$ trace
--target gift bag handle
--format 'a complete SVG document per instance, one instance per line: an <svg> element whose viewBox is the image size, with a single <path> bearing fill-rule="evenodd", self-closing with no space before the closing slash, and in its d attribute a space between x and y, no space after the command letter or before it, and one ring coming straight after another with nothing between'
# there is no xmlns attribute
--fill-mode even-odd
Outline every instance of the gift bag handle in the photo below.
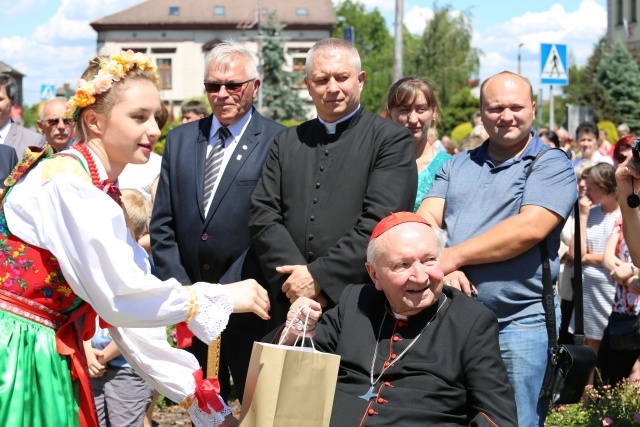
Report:
<svg viewBox="0 0 640 427"><path fill-rule="evenodd" d="M294 314L294 319L297 318L304 308L306 307L309 309L305 317L304 328L300 347L304 347L304 341L305 343L307 329L310 313L310 307L308 304L302 306L297 310L295 316ZM284 339L288 334L294 322L292 320L289 325L281 336L278 345L282 345ZM313 338L309 337L310 344L314 352L317 351L313 342ZM296 334L296 339L292 346L296 346L301 336Z"/></svg>

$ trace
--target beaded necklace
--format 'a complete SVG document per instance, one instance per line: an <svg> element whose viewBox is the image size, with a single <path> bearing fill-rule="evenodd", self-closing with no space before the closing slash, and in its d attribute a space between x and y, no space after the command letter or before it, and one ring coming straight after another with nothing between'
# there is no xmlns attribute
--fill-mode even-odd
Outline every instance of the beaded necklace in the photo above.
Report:
<svg viewBox="0 0 640 427"><path fill-rule="evenodd" d="M118 205L122 206L120 189L112 182L108 179L100 181L97 167L94 160L85 143L80 143L72 147L82 155L86 162L88 167L92 183L96 187L110 196Z"/></svg>

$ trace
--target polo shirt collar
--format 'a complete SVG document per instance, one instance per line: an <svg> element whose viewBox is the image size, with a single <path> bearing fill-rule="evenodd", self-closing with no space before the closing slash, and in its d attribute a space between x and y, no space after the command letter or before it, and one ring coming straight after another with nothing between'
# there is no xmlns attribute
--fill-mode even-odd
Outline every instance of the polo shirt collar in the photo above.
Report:
<svg viewBox="0 0 640 427"><path fill-rule="evenodd" d="M493 167L506 168L523 160L523 159L532 157L535 158L538 153L544 148L544 144L536 132L532 129L531 133L532 137L525 148L521 155L517 157L509 159L498 165L494 165L488 154L488 150L489 138L479 147L470 153L470 158L480 163L487 163Z"/></svg>

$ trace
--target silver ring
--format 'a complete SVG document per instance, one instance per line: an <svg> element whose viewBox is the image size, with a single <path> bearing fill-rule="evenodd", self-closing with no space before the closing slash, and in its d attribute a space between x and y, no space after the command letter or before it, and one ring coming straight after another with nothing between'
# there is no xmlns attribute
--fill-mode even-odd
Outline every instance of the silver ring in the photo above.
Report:
<svg viewBox="0 0 640 427"><path fill-rule="evenodd" d="M300 320L298 320L295 324L295 329L299 331L302 331L304 327L304 323Z"/></svg>

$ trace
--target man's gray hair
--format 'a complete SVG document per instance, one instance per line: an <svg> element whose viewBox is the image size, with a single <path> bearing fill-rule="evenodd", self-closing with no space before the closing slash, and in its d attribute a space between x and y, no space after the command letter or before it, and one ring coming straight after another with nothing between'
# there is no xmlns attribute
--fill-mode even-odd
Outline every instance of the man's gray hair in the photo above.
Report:
<svg viewBox="0 0 640 427"><path fill-rule="evenodd" d="M248 79L254 79L259 78L259 75L256 63L253 57L243 44L233 40L225 40L225 41L217 45L206 55L205 59L204 78L206 79L210 63L214 61L216 69L219 69L224 72L228 70L232 62L239 56L244 57L246 66L245 71Z"/></svg>
<svg viewBox="0 0 640 427"><path fill-rule="evenodd" d="M8 74L2 73L0 76L0 87L4 87L6 94L10 101L12 105L15 105L18 99L18 87L17 83L13 77Z"/></svg>
<svg viewBox="0 0 640 427"><path fill-rule="evenodd" d="M39 118L40 120L44 120L45 108L52 103L56 103L61 102L65 104L66 106L66 102L64 99L60 98L55 98L48 101L46 101L40 111Z"/></svg>
<svg viewBox="0 0 640 427"><path fill-rule="evenodd" d="M336 38L327 38L315 43L309 50L306 57L306 63L305 65L307 78L309 77L313 68L313 59L317 54L324 53L334 50L339 50L339 49L347 51L351 56L351 66L355 69L356 73L360 73L361 69L361 62L359 54L357 50L353 44L345 40Z"/></svg>
<svg viewBox="0 0 640 427"><path fill-rule="evenodd" d="M367 261L375 266L379 255L381 250L380 246L378 242L379 237L378 237L371 240L368 245L367 250L366 257L367 255ZM437 250L438 256L439 258L445 246L447 241L447 232L441 228L436 226L430 225L435 234L437 239Z"/></svg>

